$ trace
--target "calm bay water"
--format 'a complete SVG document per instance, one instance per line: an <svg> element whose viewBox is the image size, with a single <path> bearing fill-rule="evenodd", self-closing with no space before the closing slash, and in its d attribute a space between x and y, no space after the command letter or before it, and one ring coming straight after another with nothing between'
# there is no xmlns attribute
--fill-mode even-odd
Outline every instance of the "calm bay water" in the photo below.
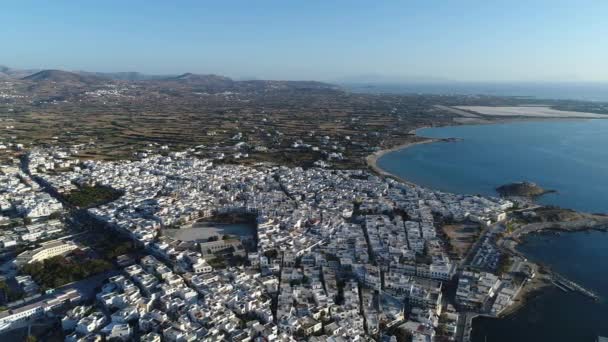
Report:
<svg viewBox="0 0 608 342"><path fill-rule="evenodd" d="M436 138L462 138L462 141L418 145L385 155L378 162L379 167L420 185L450 192L496 196L495 187L516 181L532 181L547 189L558 190L557 194L544 195L539 202L590 212L608 212L608 120L578 120L571 121L520 122L516 123L422 129L417 132L422 136Z"/></svg>
<svg viewBox="0 0 608 342"><path fill-rule="evenodd" d="M381 168L418 184L446 191L469 194L496 195L494 188L507 183L525 180L533 181L546 188L557 190L558 194L541 197L540 202L590 212L608 212L608 120L576 120L578 121L527 122L479 126L462 126L418 130L419 135L436 138L454 137L464 139L457 142L425 144L390 153L381 158L378 163ZM592 231L560 234L559 236L543 234L528 236L520 248L530 259L544 263L566 276L597 292L603 298L599 303L575 293L566 293L556 289L549 289L533 299L521 310L503 319L478 318L473 323L473 342L501 341L594 341L598 335L608 336L608 251L608 233Z"/></svg>

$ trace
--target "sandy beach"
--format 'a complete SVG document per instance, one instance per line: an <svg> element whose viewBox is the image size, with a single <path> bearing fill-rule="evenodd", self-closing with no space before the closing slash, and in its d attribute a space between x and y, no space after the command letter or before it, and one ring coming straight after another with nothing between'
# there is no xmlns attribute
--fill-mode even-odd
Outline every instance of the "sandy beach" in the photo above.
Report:
<svg viewBox="0 0 608 342"><path fill-rule="evenodd" d="M422 138L423 140L401 144L391 148L377 151L371 154L366 157L366 162L369 167L376 173L380 175L385 177L389 177L411 185L417 185L400 177L384 170L377 165L377 161L383 156L388 153L389 153L406 148L417 145L426 144L440 141L444 141L444 139Z"/></svg>

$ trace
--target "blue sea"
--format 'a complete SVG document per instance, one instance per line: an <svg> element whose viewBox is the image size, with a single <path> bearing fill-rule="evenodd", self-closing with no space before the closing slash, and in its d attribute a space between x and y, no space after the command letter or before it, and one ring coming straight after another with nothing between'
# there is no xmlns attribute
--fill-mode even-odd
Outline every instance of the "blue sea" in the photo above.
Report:
<svg viewBox="0 0 608 342"><path fill-rule="evenodd" d="M495 188L506 183L526 180L535 182L544 188L556 190L558 193L540 197L539 202L587 212L608 213L608 120L566 120L560 121L547 121L421 129L417 133L422 136L437 138L462 138L455 142L440 142L414 146L387 154L378 161L379 167L413 182L432 188L458 193L496 196ZM495 341L502 342L520 341L593 342L599 336L608 336L608 242L608 233L593 231L555 235L539 234L526 237L520 248L530 259L546 264L562 274L599 293L602 299L599 303L575 293L566 293L556 289L549 289L533 299L524 308L503 319L477 318L473 325L473 342Z"/></svg>
<svg viewBox="0 0 608 342"><path fill-rule="evenodd" d="M566 293L556 288L550 288L538 296L528 301L527 305L514 314L501 319L485 318L478 318L473 321L472 342L496 342L530 341L535 342L545 341L558 342L595 342L598 336L608 336L608 265L605 261L608 257L608 233L596 231L587 232L565 233L559 236L540 234L528 236L519 249L527 255L529 259L551 265L552 269L592 290L601 296L601 301L597 302L580 294L572 292Z"/></svg>
<svg viewBox="0 0 608 342"><path fill-rule="evenodd" d="M539 202L583 211L608 213L608 120L565 120L559 121L525 122L489 125L472 125L422 129L416 131L419 136L435 138L462 138L455 142L441 142L414 146L388 154L379 159L378 166L387 171L418 184L440 190L457 193L496 196L495 187L517 181L532 181L544 188L558 191L542 197Z"/></svg>

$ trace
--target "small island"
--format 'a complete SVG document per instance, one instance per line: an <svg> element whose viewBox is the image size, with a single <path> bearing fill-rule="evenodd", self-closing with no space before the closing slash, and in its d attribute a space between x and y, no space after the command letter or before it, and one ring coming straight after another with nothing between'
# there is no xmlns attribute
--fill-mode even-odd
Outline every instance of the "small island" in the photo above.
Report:
<svg viewBox="0 0 608 342"><path fill-rule="evenodd" d="M534 183L525 181L523 182L517 182L504 185L495 189L502 197L537 197L549 193L553 193L557 191L553 190L549 190L545 189Z"/></svg>

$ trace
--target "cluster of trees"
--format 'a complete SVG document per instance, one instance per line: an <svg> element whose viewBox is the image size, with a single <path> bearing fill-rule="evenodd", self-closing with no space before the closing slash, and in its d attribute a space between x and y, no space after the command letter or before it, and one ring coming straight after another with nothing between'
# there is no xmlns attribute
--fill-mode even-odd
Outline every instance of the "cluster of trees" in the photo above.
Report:
<svg viewBox="0 0 608 342"><path fill-rule="evenodd" d="M43 291L54 288L76 281L81 280L90 276L112 269L112 264L104 260L95 259L91 260L87 260L80 262L71 261L62 256L57 256L45 260L41 262L37 262L25 265L21 270L22 273L30 275Z"/></svg>
<svg viewBox="0 0 608 342"><path fill-rule="evenodd" d="M497 272L500 275L507 273L511 268L513 264L513 260L507 255L502 255L498 263Z"/></svg>
<svg viewBox="0 0 608 342"><path fill-rule="evenodd" d="M108 260L112 260L117 257L124 254L128 254L134 251L131 241L124 241L119 243L113 242L108 241L108 243L101 245L100 248L102 251L104 258Z"/></svg>
<svg viewBox="0 0 608 342"><path fill-rule="evenodd" d="M23 298L24 294L23 292L17 292L12 290L4 280L0 281L0 303L4 304L10 302L21 299ZM5 309L6 308L0 307L0 311L4 311Z"/></svg>
<svg viewBox="0 0 608 342"><path fill-rule="evenodd" d="M214 268L217 269L224 268L227 266L227 262L225 258L221 256L217 256L217 255L212 259L208 260L208 264Z"/></svg>
<svg viewBox="0 0 608 342"><path fill-rule="evenodd" d="M96 234L89 239L86 243L90 246L104 259L110 262L114 261L115 258L121 255L135 253L139 248L131 241L121 235L106 232L102 234Z"/></svg>
<svg viewBox="0 0 608 342"><path fill-rule="evenodd" d="M278 251L273 249L274 250L268 250L264 252L264 256L265 256L270 259L276 259L278 256Z"/></svg>
<svg viewBox="0 0 608 342"><path fill-rule="evenodd" d="M83 208L91 207L115 200L122 194L120 192L111 188L97 185L95 186L83 186L76 190L71 192L65 196L65 200L72 205Z"/></svg>

